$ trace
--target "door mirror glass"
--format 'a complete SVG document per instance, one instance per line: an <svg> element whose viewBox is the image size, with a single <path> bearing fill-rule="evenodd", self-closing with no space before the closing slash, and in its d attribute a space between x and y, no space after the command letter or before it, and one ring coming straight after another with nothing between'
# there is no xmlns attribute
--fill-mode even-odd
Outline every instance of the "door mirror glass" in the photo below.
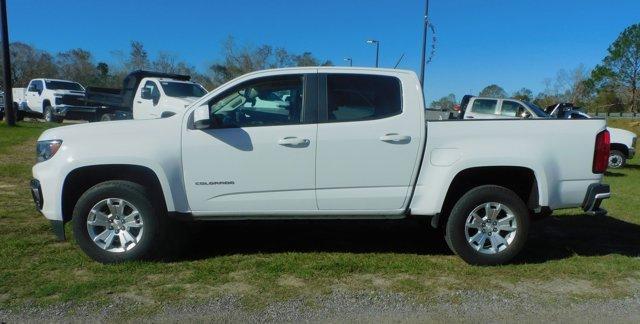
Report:
<svg viewBox="0 0 640 324"><path fill-rule="evenodd" d="M205 129L210 127L211 125L211 120L209 111L209 107L206 105L198 107L194 110L193 118L194 116L194 128L197 129Z"/></svg>

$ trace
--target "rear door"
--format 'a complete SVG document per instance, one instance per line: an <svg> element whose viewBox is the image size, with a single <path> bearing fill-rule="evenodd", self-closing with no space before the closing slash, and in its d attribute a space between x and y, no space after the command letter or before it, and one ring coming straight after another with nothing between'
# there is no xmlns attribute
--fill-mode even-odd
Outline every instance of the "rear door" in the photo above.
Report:
<svg viewBox="0 0 640 324"><path fill-rule="evenodd" d="M469 105L464 115L464 119L495 119L500 118L498 110L498 99L481 99L475 98Z"/></svg>
<svg viewBox="0 0 640 324"><path fill-rule="evenodd" d="M396 76L328 73L320 75L320 111L318 129L318 143L316 165L316 192L318 207L321 211L397 211L403 208L408 195L419 152L422 134L425 126L419 114L423 103L413 99L421 98L412 79L407 78L403 81Z"/></svg>

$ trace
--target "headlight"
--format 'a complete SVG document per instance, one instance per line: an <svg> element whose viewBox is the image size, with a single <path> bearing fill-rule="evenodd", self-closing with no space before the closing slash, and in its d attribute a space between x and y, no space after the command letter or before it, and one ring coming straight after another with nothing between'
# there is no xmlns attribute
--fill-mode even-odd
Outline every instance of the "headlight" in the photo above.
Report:
<svg viewBox="0 0 640 324"><path fill-rule="evenodd" d="M48 160L56 154L62 144L62 140L46 140L44 141L38 141L36 148L37 162L42 162Z"/></svg>

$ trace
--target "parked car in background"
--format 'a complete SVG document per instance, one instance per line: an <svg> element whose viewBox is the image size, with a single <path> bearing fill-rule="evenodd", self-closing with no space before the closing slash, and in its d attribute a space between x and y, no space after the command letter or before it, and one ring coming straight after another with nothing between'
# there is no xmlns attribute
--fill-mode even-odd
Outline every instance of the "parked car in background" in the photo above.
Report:
<svg viewBox="0 0 640 324"><path fill-rule="evenodd" d="M549 118L549 116L539 107L532 103L522 101L514 99L508 99L481 97L476 97L471 95L467 95L463 97L461 105L461 112L458 118L465 119L493 119L516 118Z"/></svg>
<svg viewBox="0 0 640 324"><path fill-rule="evenodd" d="M66 118L75 119L82 116L92 109L84 101L85 89L81 84L71 81L54 79L41 78L31 80L26 88L13 88L13 100L18 109L18 115L19 119L25 116L43 117L47 122L61 122Z"/></svg>
<svg viewBox="0 0 640 324"><path fill-rule="evenodd" d="M609 136L602 118L578 122L546 119L481 120L473 121L451 120L425 121L423 90L414 72L401 70L327 67L312 67L257 71L230 81L168 118L66 126L46 130L39 138L31 188L36 207L50 220L57 235L64 239L64 223L73 220L73 233L80 248L93 259L107 263L141 259L172 239L171 220L322 219L395 219L409 216L430 217L433 227L444 227L447 245L467 263L488 265L508 262L522 250L528 235L530 217L556 209L578 207L592 214L604 213L599 204L610 195L609 186L601 183L607 166ZM553 130L561 128L571 141L558 140Z"/></svg>
<svg viewBox="0 0 640 324"><path fill-rule="evenodd" d="M608 127L610 133L611 141L609 164L609 168L620 168L625 166L628 160L633 158L635 156L637 137L635 133L625 130L616 128ZM558 104L547 107L547 109L552 117L563 119L589 119L594 118L577 107L570 103L560 103Z"/></svg>
<svg viewBox="0 0 640 324"><path fill-rule="evenodd" d="M141 119L153 119L181 112L190 104L207 93L202 85L190 81L190 76L139 70L131 73L123 80L123 87L119 89L88 87L86 93L86 101L89 105L98 107L95 112L94 120L101 121L106 121L126 118Z"/></svg>

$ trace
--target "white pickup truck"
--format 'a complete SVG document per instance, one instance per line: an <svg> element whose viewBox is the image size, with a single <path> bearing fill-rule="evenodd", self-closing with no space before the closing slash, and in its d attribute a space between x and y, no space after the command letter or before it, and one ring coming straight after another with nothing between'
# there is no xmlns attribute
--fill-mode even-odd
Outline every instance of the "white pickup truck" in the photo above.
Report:
<svg viewBox="0 0 640 324"><path fill-rule="evenodd" d="M66 117L78 113L82 114L93 108L87 106L84 101L85 89L83 86L76 82L66 80L48 79L33 79L29 83L27 88L12 88L14 106L18 107L18 119L22 119L23 116L33 116L42 117L49 122L60 122Z"/></svg>
<svg viewBox="0 0 640 324"><path fill-rule="evenodd" d="M193 102L208 93L203 86L190 80L190 76L176 74L140 70L129 73L124 79L122 88L118 89L93 87L86 88L86 102L96 108L93 120L100 121L109 121L115 119L150 119L159 118L181 112Z"/></svg>
<svg viewBox="0 0 640 324"><path fill-rule="evenodd" d="M37 208L50 220L57 235L64 240L64 223L72 220L74 236L83 252L99 262L118 262L143 258L163 242L171 242L170 220L309 219L379 219L430 216L432 227L445 226L447 245L467 263L488 265L506 263L521 251L528 236L530 217L560 208L581 207L588 213L601 213L600 202L611 194L608 185L601 183L609 152L609 136L603 119L567 120L449 120L426 122L422 90L414 72L398 70L323 67L269 70L250 73L222 85L174 116L162 119L121 121L60 127L46 130L37 141L37 163L33 168L32 193ZM571 141L555 141L559 132Z"/></svg>

